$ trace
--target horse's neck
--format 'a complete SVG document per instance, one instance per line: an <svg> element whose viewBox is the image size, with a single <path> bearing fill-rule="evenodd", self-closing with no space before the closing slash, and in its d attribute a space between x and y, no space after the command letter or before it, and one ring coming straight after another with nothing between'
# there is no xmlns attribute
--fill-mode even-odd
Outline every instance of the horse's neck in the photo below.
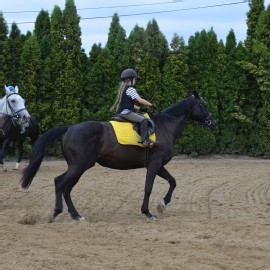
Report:
<svg viewBox="0 0 270 270"><path fill-rule="evenodd" d="M178 137L187 124L190 118L191 110L193 106L193 100L189 98L181 102L162 112L161 113L166 120L160 122L160 123L167 131L167 135L171 134L172 135L174 139Z"/></svg>
<svg viewBox="0 0 270 270"><path fill-rule="evenodd" d="M0 116L1 118L2 114L6 114L7 113L6 108L6 97L5 97L1 99L0 100Z"/></svg>

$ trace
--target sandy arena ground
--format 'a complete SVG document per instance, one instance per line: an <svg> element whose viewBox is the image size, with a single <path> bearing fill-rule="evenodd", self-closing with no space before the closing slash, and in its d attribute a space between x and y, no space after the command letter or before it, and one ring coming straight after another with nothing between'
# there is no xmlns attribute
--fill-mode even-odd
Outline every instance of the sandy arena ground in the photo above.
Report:
<svg viewBox="0 0 270 270"><path fill-rule="evenodd" d="M168 189L168 184L160 178L156 178L150 202L150 211L157 215L157 221L149 222L140 212L144 189L145 169L123 171L111 170L97 165L85 173L72 192L75 205L80 214L85 217L86 222L78 222L71 219L65 206L64 212L52 223L46 222L54 207L54 178L66 169L65 161L44 161L29 190L22 190L19 185L20 171L13 170L14 162L5 163L9 171L0 174L0 270L40 270L44 269L69 270L115 269L128 270L142 269L167 270L250 270L261 270L270 269L270 160L264 160L241 158L210 158L196 159L176 157L165 167L177 178L177 186L170 205L162 216L158 214L156 207ZM28 165L25 160L21 167Z"/></svg>

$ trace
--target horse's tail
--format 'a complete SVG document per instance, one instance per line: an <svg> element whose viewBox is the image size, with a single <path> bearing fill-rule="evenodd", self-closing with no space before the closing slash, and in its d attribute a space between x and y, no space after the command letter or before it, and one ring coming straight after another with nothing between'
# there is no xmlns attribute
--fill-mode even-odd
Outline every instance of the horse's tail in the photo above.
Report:
<svg viewBox="0 0 270 270"><path fill-rule="evenodd" d="M20 183L22 188L26 189L30 186L32 181L36 174L39 169L43 159L48 146L57 138L64 134L67 130L69 126L58 126L60 127L56 127L49 130L40 137L36 142L32 150L31 157L30 155L29 165L24 169Z"/></svg>

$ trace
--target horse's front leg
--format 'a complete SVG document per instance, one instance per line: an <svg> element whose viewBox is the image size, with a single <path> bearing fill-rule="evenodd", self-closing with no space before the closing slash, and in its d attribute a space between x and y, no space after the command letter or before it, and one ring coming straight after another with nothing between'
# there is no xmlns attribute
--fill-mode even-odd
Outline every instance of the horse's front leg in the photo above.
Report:
<svg viewBox="0 0 270 270"><path fill-rule="evenodd" d="M18 156L15 168L17 170L19 170L20 166L20 163L22 159L23 155L23 142L19 141L17 142Z"/></svg>
<svg viewBox="0 0 270 270"><path fill-rule="evenodd" d="M156 162L152 162L148 165L147 170L145 186L145 190L143 202L141 209L141 212L146 215L147 219L153 221L151 220L155 220L157 218L152 214L150 213L149 208L149 202L150 196L152 192L154 181L158 171L159 171L161 164L161 162L159 161L154 161Z"/></svg>
<svg viewBox="0 0 270 270"><path fill-rule="evenodd" d="M167 180L170 186L168 191L161 203L159 204L157 208L159 213L162 214L166 208L169 203L170 203L173 192L176 186L176 182L174 177L163 167L161 167L157 174L157 175L166 180Z"/></svg>

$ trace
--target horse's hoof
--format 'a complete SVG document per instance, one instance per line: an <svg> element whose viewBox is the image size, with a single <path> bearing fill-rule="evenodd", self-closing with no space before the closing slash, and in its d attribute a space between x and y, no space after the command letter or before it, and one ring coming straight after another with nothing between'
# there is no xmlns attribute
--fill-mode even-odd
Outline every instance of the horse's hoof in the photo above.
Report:
<svg viewBox="0 0 270 270"><path fill-rule="evenodd" d="M159 205L158 203L157 209L160 214L164 214L163 213L166 209L167 205L166 207L165 203L163 199L162 203L161 201Z"/></svg>
<svg viewBox="0 0 270 270"><path fill-rule="evenodd" d="M20 168L20 164L18 163L16 163L16 165L14 169L17 170L21 169Z"/></svg>
<svg viewBox="0 0 270 270"><path fill-rule="evenodd" d="M51 214L48 218L48 223L50 223L54 222L55 219L54 214Z"/></svg>
<svg viewBox="0 0 270 270"><path fill-rule="evenodd" d="M87 220L83 217L80 217L76 220L81 221L82 221L82 222Z"/></svg>
<svg viewBox="0 0 270 270"><path fill-rule="evenodd" d="M156 221L157 220L155 216L153 215L147 217L147 221Z"/></svg>

